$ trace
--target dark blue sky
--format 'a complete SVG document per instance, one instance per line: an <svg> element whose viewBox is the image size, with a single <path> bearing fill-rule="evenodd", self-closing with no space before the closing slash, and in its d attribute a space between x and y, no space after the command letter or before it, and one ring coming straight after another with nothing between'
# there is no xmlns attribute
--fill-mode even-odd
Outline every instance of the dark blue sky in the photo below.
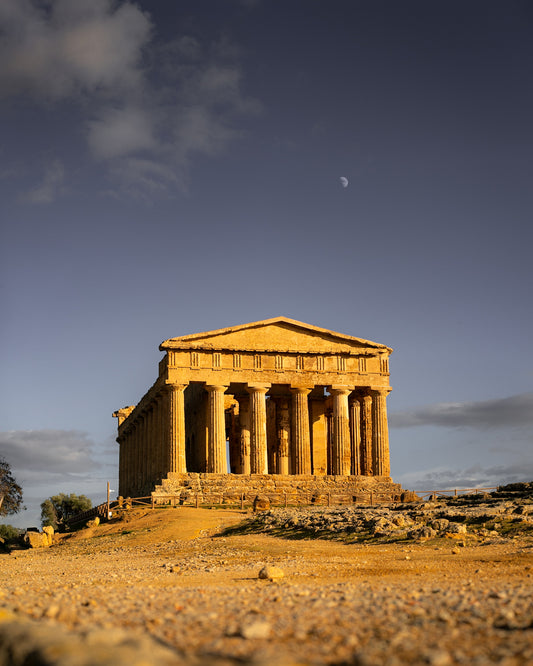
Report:
<svg viewBox="0 0 533 666"><path fill-rule="evenodd" d="M333 0L134 2L102 0L0 1L0 144L2 433L0 451L11 462L31 505L58 491L88 492L98 499L117 472L112 410L137 402L156 376L160 342L166 338L282 315L392 346L390 408L393 477L408 487L489 485L532 478L533 369L530 356L532 313L533 9L530 2L417 2Z"/></svg>

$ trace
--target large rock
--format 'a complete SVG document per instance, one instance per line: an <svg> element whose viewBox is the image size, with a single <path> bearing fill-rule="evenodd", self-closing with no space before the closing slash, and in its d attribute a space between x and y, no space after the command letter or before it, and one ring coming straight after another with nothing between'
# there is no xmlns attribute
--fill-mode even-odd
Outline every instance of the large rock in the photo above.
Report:
<svg viewBox="0 0 533 666"><path fill-rule="evenodd" d="M49 547L50 544L48 538L48 534L44 533L30 531L25 533L24 540L25 544L31 548L44 548Z"/></svg>
<svg viewBox="0 0 533 666"><path fill-rule="evenodd" d="M284 577L284 573L282 569L278 567L274 566L266 565L260 570L258 575L259 579L274 581L278 580Z"/></svg>
<svg viewBox="0 0 533 666"><path fill-rule="evenodd" d="M48 541L48 545L52 545L53 543L54 528L51 526L44 526L43 529L43 534L46 535Z"/></svg>
<svg viewBox="0 0 533 666"><path fill-rule="evenodd" d="M265 511L270 511L270 501L268 497L264 495L259 495L254 498L253 508L254 512Z"/></svg>
<svg viewBox="0 0 533 666"><path fill-rule="evenodd" d="M97 515L94 519L87 521L86 526L88 528L97 527L100 523L100 519Z"/></svg>

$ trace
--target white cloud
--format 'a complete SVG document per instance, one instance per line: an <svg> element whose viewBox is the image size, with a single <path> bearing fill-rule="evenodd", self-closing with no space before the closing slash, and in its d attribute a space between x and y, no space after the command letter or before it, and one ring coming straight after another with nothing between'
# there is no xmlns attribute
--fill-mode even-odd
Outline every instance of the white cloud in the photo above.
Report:
<svg viewBox="0 0 533 666"><path fill-rule="evenodd" d="M65 175L63 164L59 160L55 160L46 166L43 178L40 184L23 195L23 199L31 203L38 204L48 204L54 201L62 191Z"/></svg>
<svg viewBox="0 0 533 666"><path fill-rule="evenodd" d="M390 415L390 427L405 428L429 425L447 427L467 427L483 429L496 428L526 427L533 425L533 393L525 393L505 398L485 401L456 403L440 403Z"/></svg>
<svg viewBox="0 0 533 666"><path fill-rule="evenodd" d="M96 445L83 431L71 430L40 429L36 430L0 432L0 455L10 464L13 475L23 490L23 502L27 510L13 516L8 516L4 521L20 527L39 524L40 504L46 498L61 492L87 495L95 504L105 501L106 481L111 481L116 496L118 464L118 448L112 436L106 442Z"/></svg>
<svg viewBox="0 0 533 666"><path fill-rule="evenodd" d="M4 0L0 5L0 19L5 28L0 37L0 94L26 93L51 100L69 97L75 93L114 92L137 87L142 79L141 61L142 49L149 39L151 27L149 18L130 2L124 2L117 6L110 0L56 0L50 3L38 3L27 0Z"/></svg>
<svg viewBox="0 0 533 666"><path fill-rule="evenodd" d="M12 431L0 433L0 453L15 470L24 475L38 476L42 479L48 475L54 476L59 475L86 474L99 465L93 460L94 444L85 433L73 430L69 431L46 429L44 430Z"/></svg>
<svg viewBox="0 0 533 666"><path fill-rule="evenodd" d="M99 119L90 121L88 125L88 143L93 154L100 159L107 159L120 158L133 153L151 150L157 147L151 118L146 111L132 106L119 109L104 109Z"/></svg>
<svg viewBox="0 0 533 666"><path fill-rule="evenodd" d="M403 487L420 491L486 488L518 482L530 482L533 478L533 460L524 459L511 464L502 464L485 467L481 465L475 465L462 469L444 468L440 467L427 470L422 470L406 473L395 478Z"/></svg>
<svg viewBox="0 0 533 666"><path fill-rule="evenodd" d="M25 96L25 100L52 106L76 101L76 117L81 117L90 154L107 165L110 177L131 194L139 188L150 193L175 186L186 187L188 166L196 154L212 155L222 152L234 140L243 136L238 120L260 110L260 104L243 93L242 74L238 50L224 38L208 45L189 35L181 35L165 45L158 42L150 17L128 0L56 0L49 2L34 0L4 0L0 5L0 19L5 29L0 35L0 97ZM53 184L44 184L31 192L28 200L38 203L54 200Z"/></svg>

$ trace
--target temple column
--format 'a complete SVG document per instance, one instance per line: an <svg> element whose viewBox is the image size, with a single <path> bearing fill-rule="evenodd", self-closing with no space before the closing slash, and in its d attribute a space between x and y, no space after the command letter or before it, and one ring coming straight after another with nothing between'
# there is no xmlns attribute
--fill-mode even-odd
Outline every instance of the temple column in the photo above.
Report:
<svg viewBox="0 0 533 666"><path fill-rule="evenodd" d="M246 388L250 396L250 474L268 474L267 439L266 414L266 393L270 387L265 385L258 386L249 384Z"/></svg>
<svg viewBox="0 0 533 666"><path fill-rule="evenodd" d="M161 404L161 397L159 393L156 396L154 403L154 429L155 433L154 446L154 477L156 484L161 481L160 449L161 451L161 422L160 418Z"/></svg>
<svg viewBox="0 0 533 666"><path fill-rule="evenodd" d="M141 491L143 496L145 493L148 476L149 457L148 448L149 431L148 424L149 413L147 409L143 412L142 439L141 456Z"/></svg>
<svg viewBox="0 0 533 666"><path fill-rule="evenodd" d="M239 434L241 470L242 475L250 475L250 396L236 396L239 404L239 426L240 434Z"/></svg>
<svg viewBox="0 0 533 666"><path fill-rule="evenodd" d="M133 482L133 467L134 469L133 460L133 427L129 427L127 432L127 436L126 469L126 480L125 487L122 493L124 497L131 496L131 490Z"/></svg>
<svg viewBox="0 0 533 666"><path fill-rule="evenodd" d="M389 389L378 389L372 391L372 424L373 456L373 471L375 476L390 476L390 459L387 415L386 404L386 397L389 392Z"/></svg>
<svg viewBox="0 0 533 666"><path fill-rule="evenodd" d="M372 397L366 393L361 399L361 473L366 476L373 476L373 455L372 451L373 447L372 440Z"/></svg>
<svg viewBox="0 0 533 666"><path fill-rule="evenodd" d="M295 387L291 387L292 399L292 426L291 430L292 436L293 462L293 473L297 475L310 475L312 471L311 462L311 451L308 400L308 396L311 391L311 388Z"/></svg>
<svg viewBox="0 0 533 666"><path fill-rule="evenodd" d="M140 469L141 459L140 454L141 438L142 416L138 416L135 422L134 437L134 468L133 472L134 480L132 487L132 496L135 497L139 496L140 478Z"/></svg>
<svg viewBox="0 0 533 666"><path fill-rule="evenodd" d="M289 400L286 398L280 398L276 400L276 427L277 449L277 469L279 474L286 475L290 473L289 461L290 437L290 419Z"/></svg>
<svg viewBox="0 0 533 666"><path fill-rule="evenodd" d="M128 429L124 433L125 461L125 474L124 478L123 483L119 488L119 493L125 498L129 492L130 483L131 475L131 430L128 426Z"/></svg>
<svg viewBox="0 0 533 666"><path fill-rule="evenodd" d="M238 404L233 404L230 411L231 423L229 434L229 447L230 469L231 473L240 474L242 473L242 468L240 450L240 432L239 423Z"/></svg>
<svg viewBox="0 0 533 666"><path fill-rule="evenodd" d="M361 458L360 454L361 446L361 431L360 427L361 415L361 405L358 398L356 397L349 402L350 420L351 457L351 474L356 475L361 475Z"/></svg>
<svg viewBox="0 0 533 666"><path fill-rule="evenodd" d="M153 482L153 466L154 462L153 457L153 444L154 440L153 435L153 406L151 403L147 409L147 424L146 455L146 477L147 485L152 486Z"/></svg>
<svg viewBox="0 0 533 666"><path fill-rule="evenodd" d="M165 478L168 472L167 466L168 464L168 457L166 453L168 446L167 439L168 441L169 428L167 424L168 422L168 393L165 389L160 392L159 403L160 407L159 420L160 435L158 457L160 474L161 478Z"/></svg>
<svg viewBox="0 0 533 666"><path fill-rule="evenodd" d="M335 475L349 475L351 470L350 432L349 429L349 417L348 396L352 389L345 387L332 387L330 391L333 399L333 431L332 454L332 473Z"/></svg>
<svg viewBox="0 0 533 666"><path fill-rule="evenodd" d="M141 419L138 415L133 424L132 441L132 482L130 490L131 496L134 497L138 496L137 490L139 485L139 481L138 477L139 473L139 437L140 421Z"/></svg>
<svg viewBox="0 0 533 666"><path fill-rule="evenodd" d="M168 459L168 472L186 473L185 440L185 419L184 396L185 384L180 384L166 383L169 398L168 443L167 453Z"/></svg>
<svg viewBox="0 0 533 666"><path fill-rule="evenodd" d="M206 389L208 393L207 426L208 445L207 456L207 473L227 474L226 434L224 404L224 393L229 386L217 385L206 385Z"/></svg>

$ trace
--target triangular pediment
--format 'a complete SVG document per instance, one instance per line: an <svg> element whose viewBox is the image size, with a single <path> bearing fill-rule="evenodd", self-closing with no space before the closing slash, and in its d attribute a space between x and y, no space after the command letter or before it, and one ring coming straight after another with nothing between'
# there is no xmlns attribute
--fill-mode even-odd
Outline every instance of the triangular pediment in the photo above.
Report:
<svg viewBox="0 0 533 666"><path fill-rule="evenodd" d="M161 351L176 349L196 349L274 352L328 353L353 352L366 349L372 349L376 351L391 352L390 348L384 345L359 338L342 334L284 317L276 318L205 332L168 339L159 345Z"/></svg>

